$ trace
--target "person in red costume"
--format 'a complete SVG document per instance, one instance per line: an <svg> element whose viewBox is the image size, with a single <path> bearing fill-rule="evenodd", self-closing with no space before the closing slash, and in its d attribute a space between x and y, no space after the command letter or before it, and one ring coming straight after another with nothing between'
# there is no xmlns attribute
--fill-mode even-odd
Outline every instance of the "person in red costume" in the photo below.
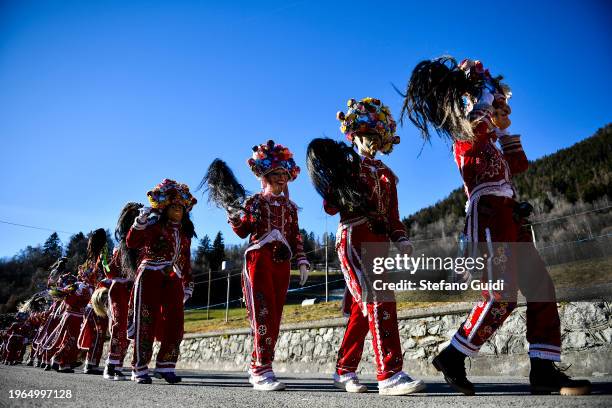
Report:
<svg viewBox="0 0 612 408"><path fill-rule="evenodd" d="M67 373L74 373L73 366L77 360L78 354L77 339L83 319L85 309L92 295L92 291L91 286L82 281L78 281L74 275L68 274L64 274L59 279L58 286L49 291L52 296L62 298L62 307L63 311L60 320L54 330L50 333L45 342L44 348L49 351L53 351L53 355L50 362L49 368L55 368L58 372Z"/></svg>
<svg viewBox="0 0 612 408"><path fill-rule="evenodd" d="M125 245L128 232L143 205L139 203L130 202L125 205L120 214L115 231L115 238L119 244L114 251L106 276L110 283L108 294L108 301L110 316L110 342L109 351L104 372L104 379L116 381L125 380L125 376L120 372L129 343L127 336L127 327L130 292L138 265L138 249L130 249Z"/></svg>
<svg viewBox="0 0 612 408"><path fill-rule="evenodd" d="M396 185L398 181L394 173L381 161L375 158L377 153L389 154L400 139L395 135L396 125L388 108L375 98L365 98L359 101L349 99L347 113L339 112L337 117L341 122L341 130L352 143L359 155L343 143L325 139L316 139L311 142L308 151L308 166L313 183L324 199L324 209L329 215L341 214L337 235L336 248L347 287L344 300L344 313L350 317L338 355L334 377L335 386L349 392L364 392L368 389L359 382L356 373L362 354L366 335L370 331L376 361L378 386L380 395L404 395L418 392L426 387L422 380L414 380L402 371L403 363L395 302L370 301L363 298L365 289L363 265L369 264L368 258L363 258L363 245L379 243L367 256L373 256L372 251L384 251L379 256L386 256L388 245L392 241L401 252L412 254L412 246L407 236L406 229L399 217ZM341 173L350 166L352 170L341 180ZM350 195L360 197L357 203L351 203ZM335 148L339 151L332 155Z"/></svg>
<svg viewBox="0 0 612 408"><path fill-rule="evenodd" d="M54 352L50 352L43 347L46 340L53 331L59 322L63 312L62 307L63 303L63 299L49 295L58 284L59 277L64 274L67 258L61 257L52 265L47 282L47 296L50 300L51 304L45 312L44 320L34 339L33 343L36 349L35 357L35 366L45 369L51 370L50 364L50 360Z"/></svg>
<svg viewBox="0 0 612 408"><path fill-rule="evenodd" d="M55 352L55 350L50 350L45 348L44 345L59 323L64 310L64 304L62 299L51 295L52 303L46 314L46 319L39 332L35 340L36 346L36 355L37 361L36 365L45 370L48 371L52 369L51 364L51 358ZM49 291L50 293L54 290L50 287Z"/></svg>
<svg viewBox="0 0 612 408"><path fill-rule="evenodd" d="M5 355L4 359L4 364L12 365L21 364L23 357L22 350L24 345L27 340L27 336L30 330L29 317L30 317L28 313L20 311L15 316L15 320L11 325L6 332L6 339L4 347L4 351Z"/></svg>
<svg viewBox="0 0 612 408"><path fill-rule="evenodd" d="M89 304L86 310L78 341L79 348L86 350L86 358L83 370L84 374L101 375L102 371L99 366L108 327L108 317L105 315L99 315L95 313L91 304ZM85 262L79 266L79 279L89 285L92 293L97 290L108 286L108 282L105 278L105 271L108 267L108 252L106 231L100 227L92 233L88 241L87 256Z"/></svg>
<svg viewBox="0 0 612 408"><path fill-rule="evenodd" d="M483 272L483 280L505 279L504 291L483 291L483 300L476 305L453 337L450 345L432 360L435 368L443 373L446 381L455 389L467 395L473 395L476 390L465 374L465 356L476 356L481 347L503 323L516 306L517 291L521 289L527 300L527 336L531 366L530 377L531 392L535 394L549 394L556 391L564 395L582 395L590 392L590 382L583 380L572 380L555 366L553 362L560 361L561 349L560 323L555 298L555 289L544 263L533 245L527 219L533 209L530 204L517 202L512 176L527 170L528 162L520 141L520 136L508 133L511 111L508 101L511 95L509 88L501 82L502 77L493 77L480 61L466 59L459 64L450 56L420 62L413 71L405 96L403 111L419 129L425 139L429 141L429 126L433 126L440 135L452 140L454 157L464 182L464 188L467 196L465 234L466 240L477 250L492 260Z"/></svg>
<svg viewBox="0 0 612 408"><path fill-rule="evenodd" d="M20 306L19 311L27 314L28 316L25 325L23 347L23 351L18 359L20 361L22 359L28 344L31 345L27 363L28 366L33 366L36 353L37 346L33 341L44 322L46 318L46 313L49 306L49 298L45 290L35 294L26 301Z"/></svg>
<svg viewBox="0 0 612 408"><path fill-rule="evenodd" d="M6 345L8 338L8 328L5 328L0 330L0 361L3 365L8 363L6 359L7 353Z"/></svg>
<svg viewBox="0 0 612 408"><path fill-rule="evenodd" d="M152 208L142 207L126 237L126 248L138 250L140 262L131 295L128 319L128 337L134 341L134 350L132 362L132 379L140 384L150 384L152 381L149 375L148 365L152 357L154 340L157 338L161 343L156 362L155 376L164 379L169 383L181 382L181 378L175 374L175 367L179 354L183 333L184 312L183 305L192 294L194 287L191 272L191 240L195 233L193 224L189 217L189 213L197 201L191 194L188 186L166 178L147 194Z"/></svg>
<svg viewBox="0 0 612 408"><path fill-rule="evenodd" d="M270 141L253 147L253 155L248 161L251 170L261 182L262 191L248 198L244 197L244 190L224 163L217 159L211 165L205 178L208 183L209 198L228 211L228 219L234 232L241 238L249 238L249 244L245 253L242 280L242 287L253 337L253 349L249 373L249 381L255 390L266 391L284 390L285 385L276 378L272 367L276 342L278 337L283 309L290 278L291 258L295 261L300 271L300 285L306 282L310 266L304 252L298 221L298 207L289 197L288 183L296 179L300 171L287 147Z"/></svg>

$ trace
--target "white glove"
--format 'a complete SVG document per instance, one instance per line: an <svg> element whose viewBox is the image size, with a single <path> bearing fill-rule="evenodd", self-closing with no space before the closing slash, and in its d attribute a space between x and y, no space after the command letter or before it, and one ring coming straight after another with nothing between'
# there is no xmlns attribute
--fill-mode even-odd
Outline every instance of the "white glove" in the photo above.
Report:
<svg viewBox="0 0 612 408"><path fill-rule="evenodd" d="M186 294L184 294L183 303L184 304L190 299L190 295Z"/></svg>
<svg viewBox="0 0 612 408"><path fill-rule="evenodd" d="M414 250L413 244L408 240L404 240L396 242L396 246L398 249L402 254L406 254L407 256L411 256Z"/></svg>
<svg viewBox="0 0 612 408"><path fill-rule="evenodd" d="M153 208L149 207L143 207L139 209L139 214L136 219L136 221L140 224L145 224L148 222L148 218Z"/></svg>
<svg viewBox="0 0 612 408"><path fill-rule="evenodd" d="M300 276L300 286L303 286L306 282L308 278L309 274L309 268L307 264L302 264L299 266Z"/></svg>

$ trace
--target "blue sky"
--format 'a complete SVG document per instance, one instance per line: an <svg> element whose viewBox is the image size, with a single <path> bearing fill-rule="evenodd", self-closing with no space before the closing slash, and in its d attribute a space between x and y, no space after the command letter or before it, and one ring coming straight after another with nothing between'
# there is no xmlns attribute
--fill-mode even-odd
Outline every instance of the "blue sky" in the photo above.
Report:
<svg viewBox="0 0 612 408"><path fill-rule="evenodd" d="M144 201L146 191L167 176L196 187L210 162L217 156L227 161L247 188L255 192L260 186L245 164L251 146L271 138L291 147L304 172L291 186L291 196L303 209L300 215L301 226L319 233L326 227L320 200L306 176L304 157L308 140L322 135L342 139L335 116L350 97L379 96L397 115L402 102L390 83L404 87L413 67L421 60L443 54L481 59L494 73L502 73L513 89L513 132L521 134L530 160L549 154L587 137L610 120L611 12L609 1L563 2L507 1L502 8L489 8L490 2L446 2L298 1L294 2L140 1L15 1L0 2L0 220L73 232L114 227L118 213L125 201ZM414 126L407 124L398 131L403 141L385 161L399 176L400 213L405 216L440 199L462 183L448 148L440 139L423 148ZM42 243L51 232L0 224L0 256L10 256L26 246ZM224 214L201 199L192 214L199 236L221 230L229 243L240 242L227 226ZM337 218L328 218L328 230L334 231ZM70 235L59 233L65 244Z"/></svg>

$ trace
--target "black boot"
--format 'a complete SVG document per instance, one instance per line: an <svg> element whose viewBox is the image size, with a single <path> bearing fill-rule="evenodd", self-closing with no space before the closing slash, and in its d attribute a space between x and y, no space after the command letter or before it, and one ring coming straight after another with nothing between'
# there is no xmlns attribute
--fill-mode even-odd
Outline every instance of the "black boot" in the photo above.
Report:
<svg viewBox="0 0 612 408"><path fill-rule="evenodd" d="M157 378L164 379L167 383L171 384L175 384L181 382L182 378L178 376L173 372L155 372L154 375Z"/></svg>
<svg viewBox="0 0 612 408"><path fill-rule="evenodd" d="M100 366L90 364L86 364L86 365L83 370L84 375L85 374L92 375L102 375L103 373L103 371L98 367Z"/></svg>
<svg viewBox="0 0 612 408"><path fill-rule="evenodd" d="M439 371L443 373L445 381L455 390L469 396L475 395L475 393L473 384L467 379L465 368L465 355L451 345L449 345L433 359L433 366Z"/></svg>
<svg viewBox="0 0 612 408"><path fill-rule="evenodd" d="M543 395L548 395L554 392L558 392L562 395L574 396L579 395L586 395L591 393L591 383L587 380L573 380L555 365L553 361L537 358L531 358L530 383L532 394Z"/></svg>
<svg viewBox="0 0 612 408"><path fill-rule="evenodd" d="M103 378L108 380L115 381L121 381L126 380L126 378L124 374L113 364L107 364L104 370Z"/></svg>

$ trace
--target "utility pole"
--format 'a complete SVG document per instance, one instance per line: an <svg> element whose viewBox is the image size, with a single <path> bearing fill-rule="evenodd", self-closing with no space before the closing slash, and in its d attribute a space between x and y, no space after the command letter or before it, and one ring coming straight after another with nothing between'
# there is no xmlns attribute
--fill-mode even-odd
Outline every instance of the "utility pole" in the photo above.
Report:
<svg viewBox="0 0 612 408"><path fill-rule="evenodd" d="M209 265L208 268L208 286L207 305L207 309L206 320L208 320L209 319L210 305L211 284L211 269Z"/></svg>
<svg viewBox="0 0 612 408"><path fill-rule="evenodd" d="M328 277L329 273L328 256L328 243L327 220L328 216L326 214L325 216L325 301L327 304L329 297L329 290Z"/></svg>
<svg viewBox="0 0 612 408"><path fill-rule="evenodd" d="M227 272L227 286L226 303L225 320L226 324L228 322L229 306L230 286L230 275L231 271L229 269ZM226 269L227 264L226 261L222 261L221 271L227 270Z"/></svg>

